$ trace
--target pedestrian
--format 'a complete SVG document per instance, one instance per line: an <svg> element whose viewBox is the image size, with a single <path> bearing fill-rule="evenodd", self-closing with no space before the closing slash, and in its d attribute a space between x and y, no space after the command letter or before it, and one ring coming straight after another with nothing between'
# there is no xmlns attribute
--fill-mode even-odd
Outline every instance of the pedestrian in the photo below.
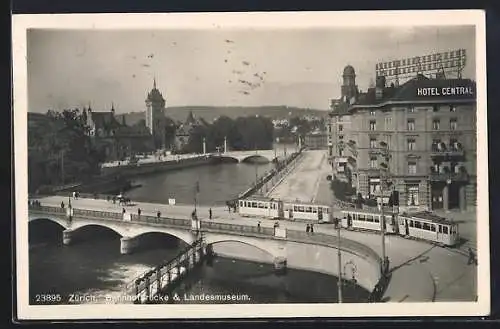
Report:
<svg viewBox="0 0 500 329"><path fill-rule="evenodd" d="M467 266L468 265L472 264L470 263L477 265L477 261L474 253L470 247L469 246L468 251L469 254Z"/></svg>
<svg viewBox="0 0 500 329"><path fill-rule="evenodd" d="M384 273L387 275L389 272L389 259L387 255L384 260Z"/></svg>
<svg viewBox="0 0 500 329"><path fill-rule="evenodd" d="M306 226L306 232L309 233L310 231L310 226L308 223Z"/></svg>
<svg viewBox="0 0 500 329"><path fill-rule="evenodd" d="M313 233L314 231L313 224L310 224L310 232Z"/></svg>
<svg viewBox="0 0 500 329"><path fill-rule="evenodd" d="M138 208L138 215L140 218L141 214L141 210L142 209Z"/></svg>
<svg viewBox="0 0 500 329"><path fill-rule="evenodd" d="M261 225L261 221L258 221L258 222L257 226L259 231L260 231Z"/></svg>
<svg viewBox="0 0 500 329"><path fill-rule="evenodd" d="M209 219L212 219L212 210L213 209L209 208Z"/></svg>
<svg viewBox="0 0 500 329"><path fill-rule="evenodd" d="M126 212L125 208L122 208L122 213L125 214Z"/></svg>
<svg viewBox="0 0 500 329"><path fill-rule="evenodd" d="M116 204L116 196L113 196L112 199L113 204Z"/></svg>
<svg viewBox="0 0 500 329"><path fill-rule="evenodd" d="M61 203L61 208L63 208L64 210L65 206L65 205L63 201Z"/></svg>
<svg viewBox="0 0 500 329"><path fill-rule="evenodd" d="M160 221L161 213L160 211L157 211L157 220Z"/></svg>

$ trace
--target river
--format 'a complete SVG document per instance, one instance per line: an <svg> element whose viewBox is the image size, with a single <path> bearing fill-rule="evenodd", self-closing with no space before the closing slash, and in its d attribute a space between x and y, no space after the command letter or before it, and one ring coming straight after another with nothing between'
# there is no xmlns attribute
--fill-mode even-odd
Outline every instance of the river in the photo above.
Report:
<svg viewBox="0 0 500 329"><path fill-rule="evenodd" d="M30 249L29 253L30 283L30 300L31 304L71 303L71 296L88 294L99 297L107 295L119 294L121 287L142 273L164 261L171 259L185 247L184 243L172 237L160 234L149 234L141 237L141 244L144 248L130 255L120 255L120 236L113 231L99 227L89 227L85 233L87 237L84 241L70 246L62 246L62 229L59 225L47 220L41 220L30 223ZM328 275L300 270L289 269L286 275L278 276L273 273L273 264L240 260L229 257L218 257L210 264L204 264L180 287L179 293L186 293L190 295L209 294L241 294L251 297L244 303L313 303L337 301L337 278ZM197 180L200 186L198 202L205 205L217 205L233 197L246 188L255 180L256 171L259 176L273 167L271 163L257 165L241 163L197 167L173 172L161 173L142 177L135 180L142 186L127 193L133 200L165 203L171 198L175 198L178 203L193 203L194 191ZM369 292L359 287L348 284L344 289L344 302L366 301ZM61 300L54 302L41 301L46 294L60 294ZM239 247L236 245L226 245L233 251ZM246 252L252 252L245 248L241 248ZM74 301L80 303L89 301Z"/></svg>

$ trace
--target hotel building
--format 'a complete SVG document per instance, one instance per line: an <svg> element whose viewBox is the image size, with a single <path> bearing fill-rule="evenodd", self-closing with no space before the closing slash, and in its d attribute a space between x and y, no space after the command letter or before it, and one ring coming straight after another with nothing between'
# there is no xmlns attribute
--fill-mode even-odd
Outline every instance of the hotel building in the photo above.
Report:
<svg viewBox="0 0 500 329"><path fill-rule="evenodd" d="M392 184L383 192L397 191L400 210L464 209L476 204L476 109L475 82L469 79L458 79L432 78L419 74L398 87L393 84L387 86L385 76L378 76L375 85L363 93L358 90L355 81L355 70L351 65L344 68L340 99L332 100L328 133L328 153L334 177L339 180L350 182L364 198L374 198L380 194L382 161L388 165L386 177ZM388 159L381 159L381 148L386 148L389 155Z"/></svg>

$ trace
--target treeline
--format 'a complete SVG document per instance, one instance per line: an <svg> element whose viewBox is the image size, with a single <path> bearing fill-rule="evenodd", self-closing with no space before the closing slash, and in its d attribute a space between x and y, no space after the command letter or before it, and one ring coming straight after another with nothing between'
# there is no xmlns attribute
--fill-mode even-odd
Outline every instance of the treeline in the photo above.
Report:
<svg viewBox="0 0 500 329"><path fill-rule="evenodd" d="M224 138L226 138L227 147L231 150L271 149L273 144L273 134L274 128L270 119L258 116L241 117L233 119L226 116L221 116L211 124L206 122L192 127L187 144L180 150L174 150L180 153L199 153L203 152L203 140L205 137L206 149L207 152L215 152L218 148L222 150L224 146Z"/></svg>
<svg viewBox="0 0 500 329"><path fill-rule="evenodd" d="M31 123L28 129L28 178L30 191L34 191L43 185L53 185L66 184L87 178L99 172L99 165L106 157L105 151L94 146L88 134L84 115L77 109L58 112L48 110L46 115L38 116L35 123Z"/></svg>

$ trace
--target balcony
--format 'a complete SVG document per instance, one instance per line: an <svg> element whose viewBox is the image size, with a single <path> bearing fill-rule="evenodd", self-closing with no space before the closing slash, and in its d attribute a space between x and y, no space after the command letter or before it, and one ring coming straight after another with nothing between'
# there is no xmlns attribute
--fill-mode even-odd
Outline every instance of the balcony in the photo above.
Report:
<svg viewBox="0 0 500 329"><path fill-rule="evenodd" d="M461 144L459 143L454 143L454 145L447 145L444 143L440 143L438 144L433 144L431 148L431 157L462 157L466 154L465 153Z"/></svg>
<svg viewBox="0 0 500 329"><path fill-rule="evenodd" d="M462 166L461 169L457 172L450 172L446 166L445 168L447 169L440 172L436 171L433 166L432 168L431 166L430 180L432 181L439 182L451 181L450 182L456 181L454 182L463 182L468 180L469 176L465 169Z"/></svg>

